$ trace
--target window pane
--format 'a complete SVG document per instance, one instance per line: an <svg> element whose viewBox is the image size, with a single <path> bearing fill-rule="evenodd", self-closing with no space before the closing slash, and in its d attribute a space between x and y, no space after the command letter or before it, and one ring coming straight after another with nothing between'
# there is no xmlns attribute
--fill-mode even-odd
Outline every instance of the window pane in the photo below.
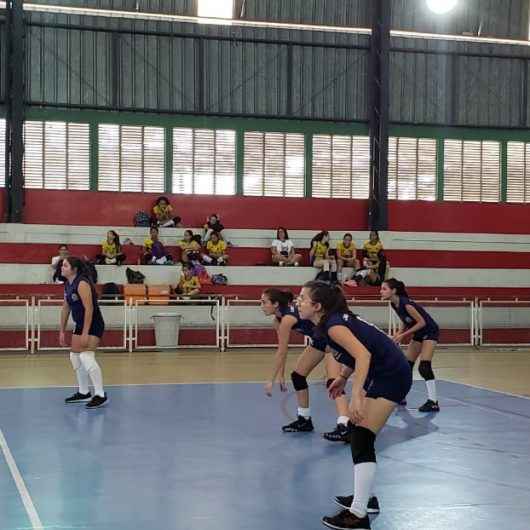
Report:
<svg viewBox="0 0 530 530"><path fill-rule="evenodd" d="M244 195L286 197L304 197L305 150L303 134L271 132L245 132L244 173L243 189Z"/></svg>
<svg viewBox="0 0 530 530"><path fill-rule="evenodd" d="M369 137L361 136L329 135L313 135L312 187L312 193L313 197L332 198L356 198L363 199L368 198L369 182Z"/></svg>

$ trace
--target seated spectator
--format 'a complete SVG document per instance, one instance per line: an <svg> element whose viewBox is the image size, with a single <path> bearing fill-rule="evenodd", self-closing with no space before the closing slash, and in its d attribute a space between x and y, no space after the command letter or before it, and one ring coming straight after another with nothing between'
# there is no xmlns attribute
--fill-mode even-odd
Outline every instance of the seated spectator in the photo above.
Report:
<svg viewBox="0 0 530 530"><path fill-rule="evenodd" d="M222 240L217 232L212 232L209 240L206 245L207 253L202 255L203 263L211 265L227 265L228 263L227 245L225 241Z"/></svg>
<svg viewBox="0 0 530 530"><path fill-rule="evenodd" d="M141 259L141 263L146 265L150 264L157 265L161 265L172 264L172 257L167 252L163 244L159 239L159 230L155 227L150 227L150 237L144 240L143 255Z"/></svg>
<svg viewBox="0 0 530 530"><path fill-rule="evenodd" d="M299 254L295 253L294 244L289 238L287 229L283 227L279 227L277 230L276 239L273 240L271 249L272 255L272 263L283 267L284 265L291 266L291 264L298 267L303 257Z"/></svg>
<svg viewBox="0 0 530 530"><path fill-rule="evenodd" d="M378 273L378 266L377 262L368 258L363 258L362 266L354 272L352 279L345 282L345 285L352 286L374 286L381 285L382 282Z"/></svg>
<svg viewBox="0 0 530 530"><path fill-rule="evenodd" d="M224 230L224 226L221 223L218 214L211 214L207 219L206 225L203 225L204 232L203 233L203 239L204 243L208 242L213 232L217 232L221 240L223 240L222 231Z"/></svg>
<svg viewBox="0 0 530 530"><path fill-rule="evenodd" d="M359 263L356 257L356 249L352 234L346 233L344 236L342 241L337 244L337 272L338 280L342 282L342 271L343 267L351 267L355 269L359 269Z"/></svg>
<svg viewBox="0 0 530 530"><path fill-rule="evenodd" d="M186 263L194 261L199 261L200 257L201 245L197 240L197 236L193 234L192 230L185 230L183 238L178 244L181 250L181 259L183 263Z"/></svg>
<svg viewBox="0 0 530 530"><path fill-rule="evenodd" d="M329 248L329 243L330 237L328 231L322 231L315 236L311 241L310 258L310 262L312 266L320 270L316 278L325 281L337 282L337 268L335 258Z"/></svg>
<svg viewBox="0 0 530 530"><path fill-rule="evenodd" d="M157 200L152 209L152 225L160 227L177 227L181 226L181 217L177 216L174 216L172 207L167 197L161 195Z"/></svg>
<svg viewBox="0 0 530 530"><path fill-rule="evenodd" d="M376 264L379 278L381 282L385 279L387 264L386 258L383 252L383 246L377 231L371 231L370 233L369 240L364 243L363 248L364 256Z"/></svg>
<svg viewBox="0 0 530 530"><path fill-rule="evenodd" d="M64 283L65 279L61 274L62 263L64 259L70 256L70 253L67 245L61 244L58 248L58 255L51 258L51 262L52 276L52 282L60 284L60 283Z"/></svg>
<svg viewBox="0 0 530 530"><path fill-rule="evenodd" d="M201 286L200 281L197 275L195 275L194 269L192 265L188 263L184 263L182 267L182 273L177 289L177 293L187 296L192 296L200 294L200 290Z"/></svg>
<svg viewBox="0 0 530 530"><path fill-rule="evenodd" d="M122 252L122 248L119 236L115 230L111 230L107 232L107 237L105 241L103 241L101 254L96 256L96 264L101 265L122 265L126 258L125 254Z"/></svg>

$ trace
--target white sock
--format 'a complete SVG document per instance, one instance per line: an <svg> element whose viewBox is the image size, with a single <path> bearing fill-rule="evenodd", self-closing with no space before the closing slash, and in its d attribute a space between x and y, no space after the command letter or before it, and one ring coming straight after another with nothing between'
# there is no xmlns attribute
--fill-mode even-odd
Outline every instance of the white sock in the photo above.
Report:
<svg viewBox="0 0 530 530"><path fill-rule="evenodd" d="M89 393L89 381L88 374L84 368L80 360L80 354L78 353L70 352L70 359L77 378L79 389L79 393L83 394L85 395Z"/></svg>
<svg viewBox="0 0 530 530"><path fill-rule="evenodd" d="M309 407L307 408L298 407L298 416L301 416L305 418L305 419L309 419L311 416L311 412Z"/></svg>
<svg viewBox="0 0 530 530"><path fill-rule="evenodd" d="M342 425L347 426L349 422L349 417L345 416L339 416L337 420L337 424L341 424Z"/></svg>
<svg viewBox="0 0 530 530"><path fill-rule="evenodd" d="M80 354L80 360L84 368L88 374L93 385L95 394L101 397L105 396L103 385L102 373L99 365L95 359L95 353L91 351L87 351Z"/></svg>
<svg viewBox="0 0 530 530"><path fill-rule="evenodd" d="M427 379L426 384L428 395L428 399L429 399L434 402L438 402L437 401L436 380L434 379L432 380L428 380Z"/></svg>
<svg viewBox="0 0 530 530"><path fill-rule="evenodd" d="M367 506L374 484L376 469L377 466L375 462L368 462L354 465L354 500L350 508L350 512L360 518L366 517L367 512Z"/></svg>

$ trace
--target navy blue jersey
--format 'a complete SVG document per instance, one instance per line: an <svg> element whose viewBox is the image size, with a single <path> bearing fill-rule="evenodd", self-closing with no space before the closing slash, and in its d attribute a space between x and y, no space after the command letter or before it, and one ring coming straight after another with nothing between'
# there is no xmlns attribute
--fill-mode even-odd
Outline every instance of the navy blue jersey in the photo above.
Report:
<svg viewBox="0 0 530 530"><path fill-rule="evenodd" d="M382 331L375 326L350 313L335 313L330 316L326 322L324 331L329 345L336 360L340 363L355 369L355 359L340 345L334 342L329 336L329 330L336 326L345 326L368 351L371 355L370 364L367 380L372 380L376 378L390 376L408 365L400 348Z"/></svg>
<svg viewBox="0 0 530 530"><path fill-rule="evenodd" d="M295 318L296 322L292 329L297 332L310 338L314 347L322 351L325 351L327 343L323 337L317 337L315 341L315 335L316 327L312 321L303 319L300 316L297 307L293 305L282 307L280 307L278 311L279 315L275 316L279 323L284 316L291 316Z"/></svg>
<svg viewBox="0 0 530 530"><path fill-rule="evenodd" d="M93 313L92 324L97 323L103 323L102 315L97 300L97 295L94 286L87 278L82 275L77 275L75 279L70 283L65 281L65 300L69 305L73 319L77 327L82 327L84 323L85 311L78 289L80 281L85 281L90 287L92 295Z"/></svg>
<svg viewBox="0 0 530 530"><path fill-rule="evenodd" d="M415 319L407 312L406 305L409 305L416 309L425 321L425 327L421 331L438 331L438 325L424 308L412 300L404 296L399 296L399 305L396 306L392 303L393 308L404 325L407 330L416 324Z"/></svg>

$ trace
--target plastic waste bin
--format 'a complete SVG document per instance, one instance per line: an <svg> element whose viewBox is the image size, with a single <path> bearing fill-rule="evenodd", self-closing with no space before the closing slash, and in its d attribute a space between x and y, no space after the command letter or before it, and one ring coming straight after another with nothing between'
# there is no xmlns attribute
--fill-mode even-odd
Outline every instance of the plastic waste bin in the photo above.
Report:
<svg viewBox="0 0 530 530"><path fill-rule="evenodd" d="M182 316L174 313L159 313L152 316L154 322L156 346L159 348L174 348L178 346L179 342L179 333Z"/></svg>

